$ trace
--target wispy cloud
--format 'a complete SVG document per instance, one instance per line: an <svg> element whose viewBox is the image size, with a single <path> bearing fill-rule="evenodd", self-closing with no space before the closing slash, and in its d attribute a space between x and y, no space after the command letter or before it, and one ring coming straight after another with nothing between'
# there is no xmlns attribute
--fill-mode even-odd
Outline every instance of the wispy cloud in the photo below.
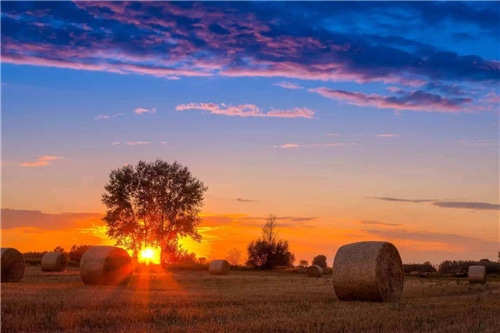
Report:
<svg viewBox="0 0 500 333"><path fill-rule="evenodd" d="M19 164L20 166L25 167L35 167L46 166L50 164L50 161L60 160L64 159L64 157L48 155L46 155L39 157L36 161L30 162L24 162Z"/></svg>
<svg viewBox="0 0 500 333"><path fill-rule="evenodd" d="M273 84L276 86L279 86L286 89L292 89L294 90L299 89L303 89L303 87L293 83L285 81L284 81Z"/></svg>
<svg viewBox="0 0 500 333"><path fill-rule="evenodd" d="M313 118L315 112L305 107L298 107L288 110L272 109L266 113L260 110L260 108L253 104L232 105L209 103L190 103L186 104L181 104L176 107L176 111L197 110L207 111L213 114L229 116L250 117L265 117L288 118Z"/></svg>
<svg viewBox="0 0 500 333"><path fill-rule="evenodd" d="M275 148L283 149L304 148L321 148L338 147L357 146L357 143L353 142L337 142L333 143L320 143L306 144L302 144L288 143L280 145L275 145L271 147Z"/></svg>
<svg viewBox="0 0 500 333"><path fill-rule="evenodd" d="M432 202L436 200L430 199L407 199L388 197L370 197L368 198L382 200L386 201L401 202L422 203L420 202Z"/></svg>
<svg viewBox="0 0 500 333"><path fill-rule="evenodd" d="M407 202L414 203L431 202L435 206L445 208L467 209L474 210L500 210L500 204L495 204L483 202L456 202L439 200L431 199L406 199L387 197L370 197L368 198L387 201L398 202Z"/></svg>
<svg viewBox="0 0 500 333"><path fill-rule="evenodd" d="M359 222L362 224L374 225L389 226L391 227L400 226L400 224L393 223L379 222L381 221L371 220L363 220Z"/></svg>
<svg viewBox="0 0 500 333"><path fill-rule="evenodd" d="M324 135L324 136L333 137L338 137L342 135L339 133L327 133L325 134Z"/></svg>
<svg viewBox="0 0 500 333"><path fill-rule="evenodd" d="M102 120L109 119L113 117L117 117L122 116L122 113L116 113L110 116L111 115L99 115L93 118L96 120Z"/></svg>
<svg viewBox="0 0 500 333"><path fill-rule="evenodd" d="M399 134L391 133L384 133L380 134L377 134L376 137L387 138L399 137L400 136Z"/></svg>
<svg viewBox="0 0 500 333"><path fill-rule="evenodd" d="M154 113L156 112L156 108L147 109L145 108L136 108L133 112L138 115L146 114L147 113Z"/></svg>
<svg viewBox="0 0 500 333"><path fill-rule="evenodd" d="M115 141L110 144L114 146L116 145L120 145L120 142L119 141Z"/></svg>
<svg viewBox="0 0 500 333"><path fill-rule="evenodd" d="M152 142L146 141L127 141L126 144L131 146L142 145L148 145L152 144Z"/></svg>
<svg viewBox="0 0 500 333"><path fill-rule="evenodd" d="M256 202L256 200L248 199L240 198L235 199L240 202L248 202L248 203L252 202Z"/></svg>
<svg viewBox="0 0 500 333"><path fill-rule="evenodd" d="M500 210L500 204L494 204L482 202L444 202L438 201L440 202L435 202L432 204L439 207L448 208L468 209L475 210Z"/></svg>
<svg viewBox="0 0 500 333"><path fill-rule="evenodd" d="M400 111L408 110L413 111L442 112L463 112L470 111L472 99L463 97L444 97L435 93L431 93L421 90L417 90L410 92L403 92L396 96L385 96L377 94L368 94L360 92L352 92L344 90L338 90L321 87L307 90L311 92L317 93L327 98L333 99L353 105L358 106L367 106L382 109L390 109Z"/></svg>

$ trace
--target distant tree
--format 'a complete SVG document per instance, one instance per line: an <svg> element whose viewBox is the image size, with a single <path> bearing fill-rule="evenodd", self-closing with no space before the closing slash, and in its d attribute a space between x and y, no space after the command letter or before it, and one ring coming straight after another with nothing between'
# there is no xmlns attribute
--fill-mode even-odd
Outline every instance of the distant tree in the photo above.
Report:
<svg viewBox="0 0 500 333"><path fill-rule="evenodd" d="M206 265L208 262L207 258L205 257L199 257L198 259L198 263L202 265Z"/></svg>
<svg viewBox="0 0 500 333"><path fill-rule="evenodd" d="M158 159L154 162L149 163L141 161L135 166L128 165L112 171L108 182L105 186L105 193L101 198L107 209L103 219L108 227L107 235L116 240L116 244L131 250L135 257L144 247L161 247L162 263L177 257L178 238L188 236L197 241L201 240L201 236L197 230L200 220L199 214L203 205L204 193L207 189L201 181L194 177L188 169L177 162L171 164Z"/></svg>
<svg viewBox="0 0 500 333"><path fill-rule="evenodd" d="M234 248L227 252L226 260L229 262L230 265L237 266L239 263L241 255L240 251L235 248Z"/></svg>
<svg viewBox="0 0 500 333"><path fill-rule="evenodd" d="M247 246L248 254L248 258L247 265L254 266L263 269L271 269L277 266L288 266L292 265L295 259L294 255L289 250L288 242L283 240L277 240L277 229L276 231L277 224L275 215L270 214L262 230L262 238L253 241Z"/></svg>
<svg viewBox="0 0 500 333"><path fill-rule="evenodd" d="M409 274L414 272L423 273L434 273L437 271L436 270L429 261L427 261L422 264L415 263L405 264L403 265L403 269L405 274Z"/></svg>
<svg viewBox="0 0 500 333"><path fill-rule="evenodd" d="M88 249L89 249L94 245L73 245L70 250L69 253L69 257L70 261L80 262L83 255Z"/></svg>
<svg viewBox="0 0 500 333"><path fill-rule="evenodd" d="M317 255L317 256L313 258L312 265L317 265L323 268L326 268L327 266L327 257L324 255Z"/></svg>
<svg viewBox="0 0 500 333"><path fill-rule="evenodd" d="M498 253L498 262L500 262L500 250Z"/></svg>
<svg viewBox="0 0 500 333"><path fill-rule="evenodd" d="M56 246L58 247L54 248L53 252L62 253L66 252L64 251L66 250L62 247L60 246Z"/></svg>
<svg viewBox="0 0 500 333"><path fill-rule="evenodd" d="M308 267L308 260L300 260L299 263L299 267L303 267L304 268Z"/></svg>

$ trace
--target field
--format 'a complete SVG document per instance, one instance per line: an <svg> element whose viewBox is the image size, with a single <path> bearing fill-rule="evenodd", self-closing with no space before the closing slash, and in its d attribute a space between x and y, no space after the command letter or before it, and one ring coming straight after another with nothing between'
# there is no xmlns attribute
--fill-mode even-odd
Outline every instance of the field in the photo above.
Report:
<svg viewBox="0 0 500 333"><path fill-rule="evenodd" d="M1 288L1 332L13 332L497 332L500 325L500 280L493 280L485 285L469 285L466 279L451 279L406 278L402 300L396 303L339 302L334 294L331 276L308 278L305 274L289 273L241 271L233 272L228 276L211 276L205 271L146 272L134 275L128 287L85 286L80 280L78 271L75 267L64 273L42 273L39 266L28 266L23 279L18 283L2 283Z"/></svg>

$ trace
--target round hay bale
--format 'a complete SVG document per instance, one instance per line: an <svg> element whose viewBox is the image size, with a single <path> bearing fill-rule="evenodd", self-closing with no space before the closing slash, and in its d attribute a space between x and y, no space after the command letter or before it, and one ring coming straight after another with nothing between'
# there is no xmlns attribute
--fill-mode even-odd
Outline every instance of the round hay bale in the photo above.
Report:
<svg viewBox="0 0 500 333"><path fill-rule="evenodd" d="M112 246L93 246L83 254L80 264L80 277L84 284L89 285L127 285L133 273L133 267L132 260L127 252L120 248Z"/></svg>
<svg viewBox="0 0 500 333"><path fill-rule="evenodd" d="M227 260L214 260L210 262L209 267L209 274L212 275L228 275L230 271L230 266Z"/></svg>
<svg viewBox="0 0 500 333"><path fill-rule="evenodd" d="M404 272L401 258L397 249L394 245L388 242L374 241L364 241L345 245L339 248L334 258L333 279L334 290L339 300L352 301L350 300L369 301L398 301L401 296L404 284Z"/></svg>
<svg viewBox="0 0 500 333"><path fill-rule="evenodd" d="M63 253L53 252L47 252L42 256L41 263L41 267L42 271L55 272L63 272L66 270L67 262L66 258Z"/></svg>
<svg viewBox="0 0 500 333"><path fill-rule="evenodd" d="M307 276L310 277L321 277L323 273L323 268L318 265L312 265L307 268Z"/></svg>
<svg viewBox="0 0 500 333"><path fill-rule="evenodd" d="M470 284L478 283L485 284L487 276L486 272L486 268L485 266L481 266L477 265L479 266L469 266L468 271L468 280Z"/></svg>
<svg viewBox="0 0 500 333"><path fill-rule="evenodd" d="M1 282L17 282L21 280L24 275L25 269L25 260L23 256L17 249L11 248L1 248Z"/></svg>

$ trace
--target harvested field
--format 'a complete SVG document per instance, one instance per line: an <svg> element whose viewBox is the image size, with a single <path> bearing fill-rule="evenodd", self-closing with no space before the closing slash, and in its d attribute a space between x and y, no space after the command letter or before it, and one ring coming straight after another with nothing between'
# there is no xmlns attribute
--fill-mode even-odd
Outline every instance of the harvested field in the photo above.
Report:
<svg viewBox="0 0 500 333"><path fill-rule="evenodd" d="M500 325L500 278L489 278L487 285L469 285L467 278L407 278L400 303L341 302L337 299L333 290L331 274L312 280L305 274L244 271L233 271L229 276L209 276L206 271L144 272L140 275L134 274L128 286L87 286L82 283L77 269L70 267L67 272L54 274L41 272L40 267L27 267L25 277L17 284L2 284L2 332L186 332L366 332L495 332Z"/></svg>

